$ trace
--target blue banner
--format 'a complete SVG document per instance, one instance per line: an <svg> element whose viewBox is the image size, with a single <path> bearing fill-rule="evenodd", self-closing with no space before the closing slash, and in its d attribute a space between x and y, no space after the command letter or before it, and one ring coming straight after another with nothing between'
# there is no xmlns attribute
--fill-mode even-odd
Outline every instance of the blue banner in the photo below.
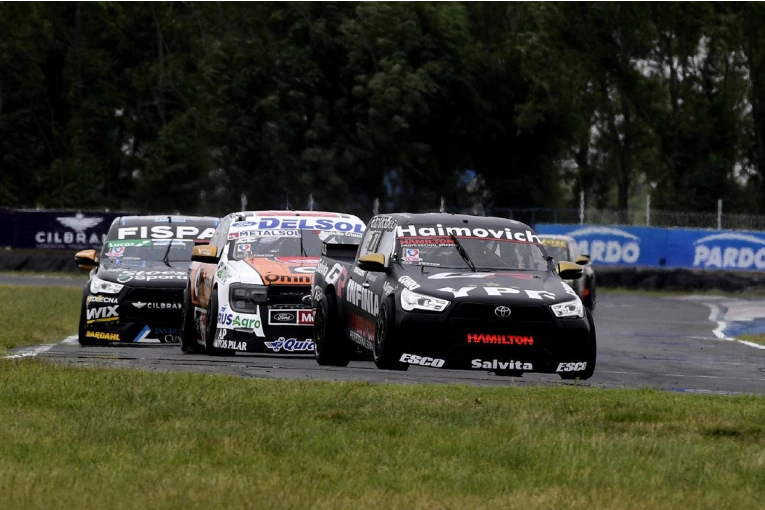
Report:
<svg viewBox="0 0 765 510"><path fill-rule="evenodd" d="M26 248L68 250L79 250L91 248L100 249L104 239L114 218L122 215L122 213L112 212L57 210L18 210L13 212L13 221L15 236L12 246L16 248Z"/></svg>
<svg viewBox="0 0 765 510"><path fill-rule="evenodd" d="M608 266L725 269L760 270L765 269L765 232L700 230L646 227L620 227L584 225L536 224L536 231L540 234L568 235L577 240L581 252L588 255L595 264Z"/></svg>

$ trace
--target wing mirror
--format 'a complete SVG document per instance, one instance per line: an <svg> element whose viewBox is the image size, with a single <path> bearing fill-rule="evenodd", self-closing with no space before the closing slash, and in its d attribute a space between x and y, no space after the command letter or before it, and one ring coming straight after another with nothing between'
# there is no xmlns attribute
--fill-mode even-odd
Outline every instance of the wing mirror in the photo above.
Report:
<svg viewBox="0 0 765 510"><path fill-rule="evenodd" d="M583 270L581 266L575 263L567 261L562 261L557 264L558 273L561 278L565 280L573 280L581 278L583 274Z"/></svg>
<svg viewBox="0 0 765 510"><path fill-rule="evenodd" d="M580 255L575 259L575 263L581 266L583 266L589 264L590 260L589 256L585 255Z"/></svg>
<svg viewBox="0 0 765 510"><path fill-rule="evenodd" d="M379 272L383 272L386 270L385 265L385 256L380 253L372 253L359 257L357 262L360 269L368 271Z"/></svg>
<svg viewBox="0 0 765 510"><path fill-rule="evenodd" d="M94 267L98 266L98 258L96 250L92 249L79 251L75 255L75 261L82 272L88 272Z"/></svg>
<svg viewBox="0 0 765 510"><path fill-rule="evenodd" d="M213 245L199 245L194 247L192 251L191 260L197 262L211 264L217 264L220 258L218 254L217 246Z"/></svg>

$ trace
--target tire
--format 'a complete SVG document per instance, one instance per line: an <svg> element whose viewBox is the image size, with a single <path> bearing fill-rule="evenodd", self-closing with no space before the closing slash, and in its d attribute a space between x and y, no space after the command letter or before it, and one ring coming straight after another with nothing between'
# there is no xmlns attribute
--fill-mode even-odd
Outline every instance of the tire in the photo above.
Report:
<svg viewBox="0 0 765 510"><path fill-rule="evenodd" d="M81 346L102 346L107 344L108 342L87 337L85 328L86 322L86 312L87 304L86 299L89 292L85 291L82 299L78 330L78 340Z"/></svg>
<svg viewBox="0 0 765 510"><path fill-rule="evenodd" d="M205 344L207 354L213 356L221 356L232 355L228 350L220 349L213 346L217 329L218 304L217 295L217 289L213 289L213 294L209 302L208 307Z"/></svg>
<svg viewBox="0 0 765 510"><path fill-rule="evenodd" d="M190 298L190 291L188 288L184 290L184 298L183 319L181 331L181 346L182 352L189 354L194 354L202 352L202 349L197 342L197 331L194 308Z"/></svg>
<svg viewBox="0 0 765 510"><path fill-rule="evenodd" d="M350 358L350 345L347 339L342 338L338 327L336 298L334 294L325 294L318 303L314 319L314 350L315 358L319 365L344 367L348 365Z"/></svg>
<svg viewBox="0 0 765 510"><path fill-rule="evenodd" d="M584 305L588 310L593 311L595 306L595 299L596 299L594 286L592 279L586 282L584 287L585 291L589 291L587 296L582 300Z"/></svg>
<svg viewBox="0 0 765 510"><path fill-rule="evenodd" d="M560 377L565 380L572 380L577 379L582 380L586 380L592 377L595 371L597 355L597 345L595 328L591 313L587 309L586 313L590 328L591 333L590 338L586 347L587 354L586 357L587 367L583 371L559 373Z"/></svg>
<svg viewBox="0 0 765 510"><path fill-rule="evenodd" d="M398 333L395 327L395 303L393 298L389 297L381 305L375 330L375 340L373 346L373 357L377 368L381 369L405 371L409 369L409 364L400 362L403 351Z"/></svg>

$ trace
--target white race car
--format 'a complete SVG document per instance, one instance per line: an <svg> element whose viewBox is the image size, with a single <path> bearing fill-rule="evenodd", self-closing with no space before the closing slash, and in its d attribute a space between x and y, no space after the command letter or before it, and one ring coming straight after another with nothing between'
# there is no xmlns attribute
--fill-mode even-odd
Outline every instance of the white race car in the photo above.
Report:
<svg viewBox="0 0 765 510"><path fill-rule="evenodd" d="M238 352L313 353L313 314L310 295L314 272L322 252L322 243L358 245L366 226L357 216L328 212L306 211L251 211L232 213L222 219L209 244L194 248L187 287L184 294L184 316L182 332L182 346L184 353L205 352L212 355L232 354Z"/></svg>

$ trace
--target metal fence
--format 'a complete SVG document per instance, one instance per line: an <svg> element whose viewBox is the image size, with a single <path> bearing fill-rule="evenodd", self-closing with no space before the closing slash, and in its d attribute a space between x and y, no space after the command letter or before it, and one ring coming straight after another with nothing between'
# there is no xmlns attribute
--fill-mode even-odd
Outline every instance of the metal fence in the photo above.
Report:
<svg viewBox="0 0 765 510"><path fill-rule="evenodd" d="M765 216L723 213L684 212L652 210L617 211L613 210L586 209L582 212L578 209L524 208L508 208L494 207L478 211L467 209L459 212L470 214L482 214L518 220L533 226L539 223L543 223L636 226L651 226L655 227L732 230L765 231Z"/></svg>

